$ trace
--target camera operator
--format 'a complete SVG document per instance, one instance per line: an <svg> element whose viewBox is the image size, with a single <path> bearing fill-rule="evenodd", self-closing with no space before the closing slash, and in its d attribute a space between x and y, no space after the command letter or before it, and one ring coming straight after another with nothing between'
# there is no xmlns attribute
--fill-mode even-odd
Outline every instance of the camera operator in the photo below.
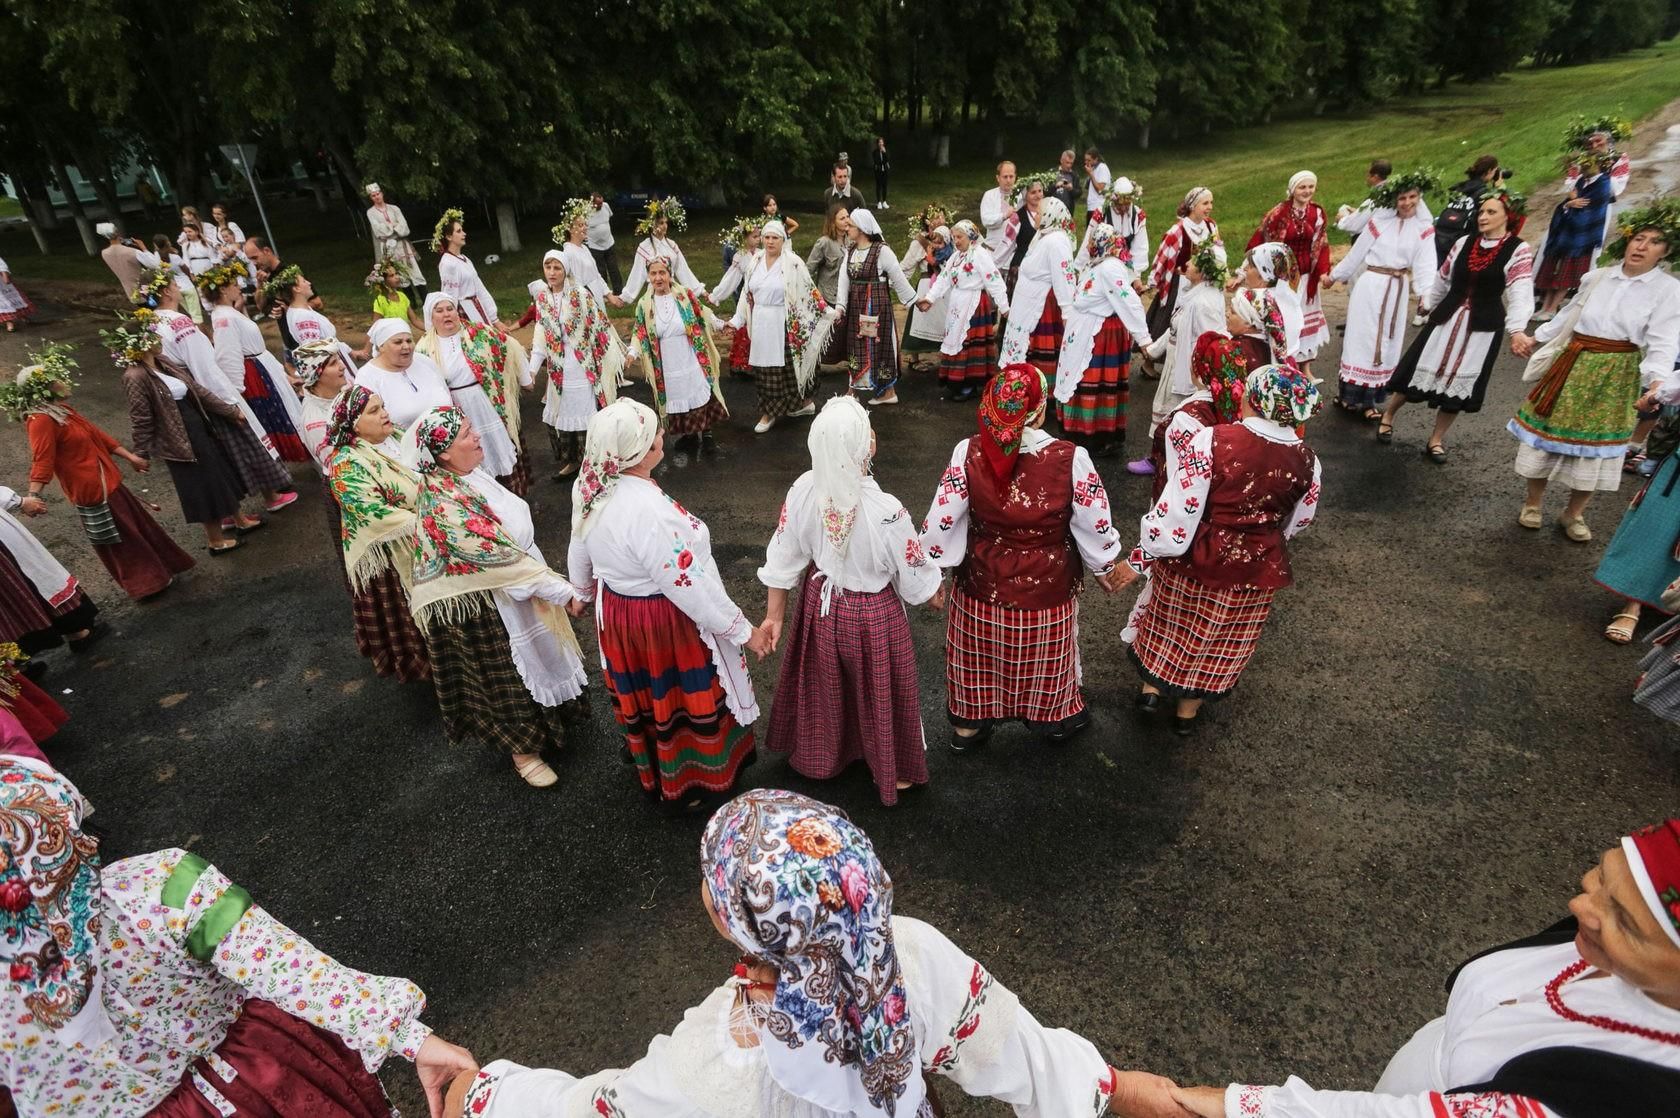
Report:
<svg viewBox="0 0 1680 1118"><path fill-rule="evenodd" d="M107 221L96 225L96 232L107 239L109 245L100 253L101 257L121 285L126 307L129 296L138 285L141 274L146 268L156 264L156 258L132 238L121 234L114 223Z"/></svg>

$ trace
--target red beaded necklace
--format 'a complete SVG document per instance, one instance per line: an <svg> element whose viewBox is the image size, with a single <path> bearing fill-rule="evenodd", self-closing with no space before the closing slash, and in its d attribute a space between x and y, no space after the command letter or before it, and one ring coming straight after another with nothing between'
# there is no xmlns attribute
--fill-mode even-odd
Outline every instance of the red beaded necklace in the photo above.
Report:
<svg viewBox="0 0 1680 1118"><path fill-rule="evenodd" d="M1561 987L1567 982L1577 977L1589 967L1589 963L1582 958L1567 967L1546 985L1545 992L1547 1003L1554 1013L1567 1020L1585 1024L1615 1032L1633 1035L1663 1043L1680 1046L1680 1033L1666 1032L1628 1023L1602 1015L1585 1015L1572 1010L1562 1002Z"/></svg>
<svg viewBox="0 0 1680 1118"><path fill-rule="evenodd" d="M1479 273L1492 263L1508 237L1501 237L1493 246L1485 248L1481 245L1481 238L1478 236L1475 243L1470 246L1469 270L1473 273Z"/></svg>

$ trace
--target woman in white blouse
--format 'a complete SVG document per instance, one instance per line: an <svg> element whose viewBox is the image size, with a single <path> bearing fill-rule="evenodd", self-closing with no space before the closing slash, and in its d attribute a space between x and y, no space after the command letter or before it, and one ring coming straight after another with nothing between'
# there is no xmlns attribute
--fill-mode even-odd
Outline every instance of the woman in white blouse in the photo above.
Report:
<svg viewBox="0 0 1680 1118"><path fill-rule="evenodd" d="M1121 258L1125 246L1111 226L1099 223L1087 230L1090 262L1073 298L1055 373L1054 395L1059 405L1059 418L1064 432L1087 445L1100 458L1117 452L1124 439L1129 388L1129 356L1134 343L1147 347L1153 342L1131 272Z"/></svg>
<svg viewBox="0 0 1680 1118"><path fill-rule="evenodd" d="M623 306L635 301L642 291L644 284L651 282L651 268L655 260L665 259L677 283L703 297L708 288L693 272L679 246L670 237L671 219L668 215L668 200L656 199L649 202L647 215L637 224L637 232L648 234L635 250L631 271L623 288L617 295L608 297L613 306ZM683 221L677 231L682 231Z"/></svg>
<svg viewBox="0 0 1680 1118"><path fill-rule="evenodd" d="M369 332L369 343L374 356L354 374L354 382L369 388L380 396L395 426L406 431L420 416L433 409L451 406L453 399L442 372L432 360L416 351L412 330L403 319L388 318L377 321Z"/></svg>
<svg viewBox="0 0 1680 1118"><path fill-rule="evenodd" d="M213 305L211 314L216 362L229 383L238 387L266 433L265 441L284 462L302 462L311 460L300 435L303 420L297 394L278 359L270 352L261 328L247 316L247 297L241 287L242 268L223 264L209 270L200 277L200 285Z"/></svg>
<svg viewBox="0 0 1680 1118"><path fill-rule="evenodd" d="M761 414L754 431L764 434L781 418L815 415L812 397L819 360L836 316L821 296L803 260L786 250L787 236L780 221L771 221L761 229L762 250L751 264L744 291L730 324L733 329L745 326L751 318L749 359L758 393Z"/></svg>
<svg viewBox="0 0 1680 1118"><path fill-rule="evenodd" d="M205 237L203 228L196 221L183 225L180 242L181 256L190 275L195 277L207 271L217 264L219 257L216 249Z"/></svg>
<svg viewBox="0 0 1680 1118"><path fill-rule="evenodd" d="M948 400L969 400L998 370L998 320L1010 310L1003 273L981 241L977 227L970 221L958 221L951 229L955 251L916 307L925 314L938 299L947 299L945 331L941 345L940 381L946 387Z"/></svg>
<svg viewBox="0 0 1680 1118"><path fill-rule="evenodd" d="M434 251L440 251L439 272L441 291L462 309L462 313L473 322L501 327L497 304L478 274L474 263L463 254L467 236L459 211L449 210L440 221L432 245Z"/></svg>
<svg viewBox="0 0 1680 1118"><path fill-rule="evenodd" d="M302 392L300 403L301 424L300 436L314 463L325 478L332 448L328 441L334 399L350 378L335 345L318 340L301 346L293 354L297 380ZM336 524L336 510L329 510Z"/></svg>
<svg viewBox="0 0 1680 1118"><path fill-rule="evenodd" d="M497 328L480 326L463 318L456 299L445 292L427 294L421 316L428 331L416 344L417 353L434 361L442 373L456 406L460 407L477 430L484 452L485 468L512 491L523 496L528 487L529 474L518 439L520 392L534 383L522 349L514 353L515 343ZM496 404L498 396L504 401L500 409Z"/></svg>
<svg viewBox="0 0 1680 1118"><path fill-rule="evenodd" d="M627 349L627 359L640 358L667 436L676 440L675 465L686 466L689 457L680 448L684 437L694 435L696 454L716 454L718 449L711 430L730 416L723 399L719 374L720 362L713 333L718 321L693 290L674 284L671 262L659 257L647 267L648 289L636 306L635 323Z"/></svg>
<svg viewBox="0 0 1680 1118"><path fill-rule="evenodd" d="M579 257L595 265L581 247L574 253L551 250L544 255L543 280L530 286L537 320L529 353L533 374L545 367L543 423L548 426L558 467L554 480L564 480L575 474L581 461L587 425L595 413L615 400L625 361L624 346L607 318L606 307L590 286L570 270ZM574 224L581 229L584 220L580 215Z"/></svg>

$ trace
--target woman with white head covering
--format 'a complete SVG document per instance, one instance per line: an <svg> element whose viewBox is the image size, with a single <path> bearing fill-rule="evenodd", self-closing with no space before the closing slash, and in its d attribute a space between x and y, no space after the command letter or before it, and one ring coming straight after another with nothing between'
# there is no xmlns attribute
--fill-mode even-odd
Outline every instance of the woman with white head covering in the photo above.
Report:
<svg viewBox="0 0 1680 1118"><path fill-rule="evenodd" d="M377 321L369 331L369 344L374 354L354 375L354 383L367 387L381 397L394 425L404 431L429 410L451 406L453 399L442 371L432 359L417 351L412 329L404 319L388 318Z"/></svg>
<svg viewBox="0 0 1680 1118"><path fill-rule="evenodd" d="M1054 374L1063 338L1066 312L1070 309L1077 281L1072 240L1073 220L1065 206L1055 197L1046 197L1041 204L1038 228L1019 264L1011 310L998 357L1000 365L1030 363L1049 376Z"/></svg>
<svg viewBox="0 0 1680 1118"><path fill-rule="evenodd" d="M941 603L939 569L926 561L913 520L898 499L882 491L869 470L876 446L866 409L850 396L832 398L813 422L809 437L812 466L789 490L758 577L769 589L765 627L779 644L791 591L803 586L784 651L766 744L770 751L788 755L792 769L811 779L831 779L860 758L866 760L884 805L896 804L899 792L928 781L914 649L904 604Z"/></svg>
<svg viewBox="0 0 1680 1118"><path fill-rule="evenodd" d="M836 310L845 322L849 360L851 364L850 391L864 394L870 406L897 404L896 383L899 373L892 295L908 305L916 302L916 293L906 279L899 261L886 245L879 225L870 209L860 207L851 211L852 242L839 282Z"/></svg>
<svg viewBox="0 0 1680 1118"><path fill-rule="evenodd" d="M396 266L403 287L425 288L426 281L416 252L409 238L411 234L410 227L400 207L388 203L380 183L370 182L364 188L370 204L367 213L376 266L387 262Z"/></svg>
<svg viewBox="0 0 1680 1118"><path fill-rule="evenodd" d="M1271 364L1283 365L1295 363L1300 349L1303 317L1298 297L1292 283L1298 276L1294 254L1285 244L1268 242L1250 248L1245 256L1231 301L1231 312L1227 324L1233 338L1244 353L1247 366L1252 369Z"/></svg>
<svg viewBox="0 0 1680 1118"><path fill-rule="evenodd" d="M457 407L431 410L408 429L402 439L402 454L420 472L417 537L410 599L416 624L425 636L447 738L454 745L470 738L509 754L516 772L532 787L552 787L558 777L540 755L543 748L558 748L564 740L563 719L583 714L587 675L567 613L581 615L584 601L567 580L551 570L535 541L530 506L486 472L480 440L469 418Z"/></svg>
<svg viewBox="0 0 1680 1118"><path fill-rule="evenodd" d="M1148 347L1152 340L1130 271L1121 259L1125 247L1111 227L1099 222L1088 229L1086 266L1074 296L1058 360L1053 393L1059 405L1059 417L1063 432L1089 445L1090 452L1100 457L1117 453L1124 439L1129 391L1129 364L1133 342Z"/></svg>
<svg viewBox="0 0 1680 1118"><path fill-rule="evenodd" d="M706 794L727 793L754 752L753 724L759 712L742 648L751 648L761 659L772 647L769 631L752 625L727 592L711 552L709 531L703 522L665 494L651 476L665 454L657 413L636 401L622 397L591 419L583 464L573 488L572 529L568 567L577 594L596 603L597 628L606 683L643 791L651 798L673 808L702 801Z"/></svg>
<svg viewBox="0 0 1680 1118"><path fill-rule="evenodd" d="M938 275L955 251L951 244L951 233L945 212L931 203L910 222L914 235L900 259L907 279L914 283L916 300L924 298ZM939 300L926 313L918 312L913 302L907 306L901 349L909 358L908 371L914 373L937 369L937 362L931 359L924 361L923 354L937 354L943 340L946 317L946 300Z"/></svg>
<svg viewBox="0 0 1680 1118"><path fill-rule="evenodd" d="M698 293L675 282L672 262L659 256L646 267L647 290L635 307L635 323L627 349L627 359L640 359L666 434L679 442L690 434L696 439L696 454L718 452L711 430L729 418L721 388L719 355L713 332L720 327L712 310L701 302ZM674 459L679 467L688 464L687 454L678 449Z"/></svg>
<svg viewBox="0 0 1680 1118"><path fill-rule="evenodd" d="M981 240L979 229L974 223L963 219L951 227L955 252L916 307L925 314L938 299L947 299L946 324L942 342L939 378L951 400L969 400L998 370L998 318L1009 313L1009 300L1002 272Z"/></svg>
<svg viewBox="0 0 1680 1118"><path fill-rule="evenodd" d="M720 807L706 828L700 851L701 900L715 930L744 963L632 1066L580 1077L496 1060L476 1075L459 1074L447 1095L446 1118L543 1118L587 1114L626 1118L921 1118L942 1112L934 1084L943 1081L967 1094L1004 1101L1022 1118L1172 1113L1171 1080L1112 1068L1089 1041L1066 1029L1047 1028L978 962L929 924L893 913L893 883L868 837L838 809L786 790L760 788Z"/></svg>
<svg viewBox="0 0 1680 1118"><path fill-rule="evenodd" d="M592 415L615 400L625 361L624 346L608 320L606 309L588 285L573 275L570 265L583 251L569 256L558 250L548 250L543 259L544 280L530 287L537 318L530 355L532 375L546 367L543 422L548 426L558 465L554 480L562 480L575 474L581 461L585 434Z"/></svg>
<svg viewBox="0 0 1680 1118"><path fill-rule="evenodd" d="M1188 191L1179 205L1175 222L1163 237L1157 250L1148 281L1156 293L1147 318L1152 333L1158 338L1168 330L1177 298L1183 287L1183 262L1195 253L1200 246L1211 238L1223 255L1224 249L1217 224L1213 219L1214 194L1207 186L1197 186Z"/></svg>
<svg viewBox="0 0 1680 1118"><path fill-rule="evenodd" d="M1248 242L1249 250L1270 242L1283 243L1294 256L1297 278L1289 284L1302 311L1302 323L1297 351L1293 356L1310 372L1310 363L1330 336L1328 324L1321 307L1320 285L1331 270L1328 236L1329 221L1322 207L1313 200L1318 184L1314 172L1302 170L1290 178L1284 200L1269 211Z"/></svg>
<svg viewBox="0 0 1680 1118"><path fill-rule="evenodd" d="M4 322L7 333L14 332L19 322L26 322L34 316L35 308L27 296L13 283L11 271L4 260L0 258L0 322Z"/></svg>
<svg viewBox="0 0 1680 1118"><path fill-rule="evenodd" d="M821 296L803 260L786 249L787 233L781 221L771 220L761 228L762 250L753 261L730 327L744 326L751 315L749 359L758 393L761 416L754 430L764 434L781 417L812 415L816 409L811 397L815 386L817 367L837 316Z"/></svg>
<svg viewBox="0 0 1680 1118"><path fill-rule="evenodd" d="M454 402L474 424L483 446L486 470L517 495L524 496L529 486L529 472L521 442L520 392L534 383L525 350L515 339L495 326L487 326L464 318L455 299L442 291L427 295L421 315L428 331L415 344L416 352L432 360L441 371Z"/></svg>

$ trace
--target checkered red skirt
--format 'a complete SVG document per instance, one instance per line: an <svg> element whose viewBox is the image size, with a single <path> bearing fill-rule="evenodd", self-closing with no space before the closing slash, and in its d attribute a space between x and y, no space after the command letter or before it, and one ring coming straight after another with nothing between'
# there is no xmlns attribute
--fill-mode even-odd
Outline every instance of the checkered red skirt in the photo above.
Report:
<svg viewBox="0 0 1680 1118"><path fill-rule="evenodd" d="M685 412L667 413L665 434L672 439L684 435L702 433L724 424L729 417L724 405L713 395L702 407Z"/></svg>
<svg viewBox="0 0 1680 1118"><path fill-rule="evenodd" d="M1129 366L1132 338L1117 316L1106 317L1095 339L1090 362L1068 403L1060 406L1060 419L1064 431L1073 435L1111 435L1125 432L1129 396Z"/></svg>
<svg viewBox="0 0 1680 1118"><path fill-rule="evenodd" d="M1216 699L1231 691L1252 657L1270 613L1275 590L1245 587L1215 588L1163 564L1155 564L1150 575L1149 599L1140 611L1130 655L1145 681L1172 697Z"/></svg>
<svg viewBox="0 0 1680 1118"><path fill-rule="evenodd" d="M952 589L947 626L947 683L949 712L953 720L961 722L1020 719L1030 723L1056 723L1078 714L1086 707L1079 686L1076 599L1045 609L1018 609L988 603Z"/></svg>
<svg viewBox="0 0 1680 1118"><path fill-rule="evenodd" d="M821 616L822 578L813 567L808 570L788 632L766 742L768 750L788 755L791 768L811 779L830 779L861 758L866 761L884 805L898 802L897 780L924 784L928 777L914 648L904 605L891 585L875 593L833 591L828 617Z"/></svg>
<svg viewBox="0 0 1680 1118"><path fill-rule="evenodd" d="M1534 289L1538 292L1567 291L1576 287L1589 268L1592 258L1592 253L1575 256L1561 256L1551 253L1546 253L1539 269L1535 274Z"/></svg>
<svg viewBox="0 0 1680 1118"><path fill-rule="evenodd" d="M987 292L982 291L960 349L956 355L941 354L939 380L946 385L983 387L997 372L998 348L997 326L998 320L997 311Z"/></svg>
<svg viewBox="0 0 1680 1118"><path fill-rule="evenodd" d="M527 494L530 478L529 468L525 451L520 449L513 471L508 475L497 477L495 480L517 496L523 497Z"/></svg>
<svg viewBox="0 0 1680 1118"><path fill-rule="evenodd" d="M1065 328L1064 318L1054 293L1046 294L1044 309L1039 321L1031 333L1028 341L1027 360L1049 378L1054 381Z"/></svg>

